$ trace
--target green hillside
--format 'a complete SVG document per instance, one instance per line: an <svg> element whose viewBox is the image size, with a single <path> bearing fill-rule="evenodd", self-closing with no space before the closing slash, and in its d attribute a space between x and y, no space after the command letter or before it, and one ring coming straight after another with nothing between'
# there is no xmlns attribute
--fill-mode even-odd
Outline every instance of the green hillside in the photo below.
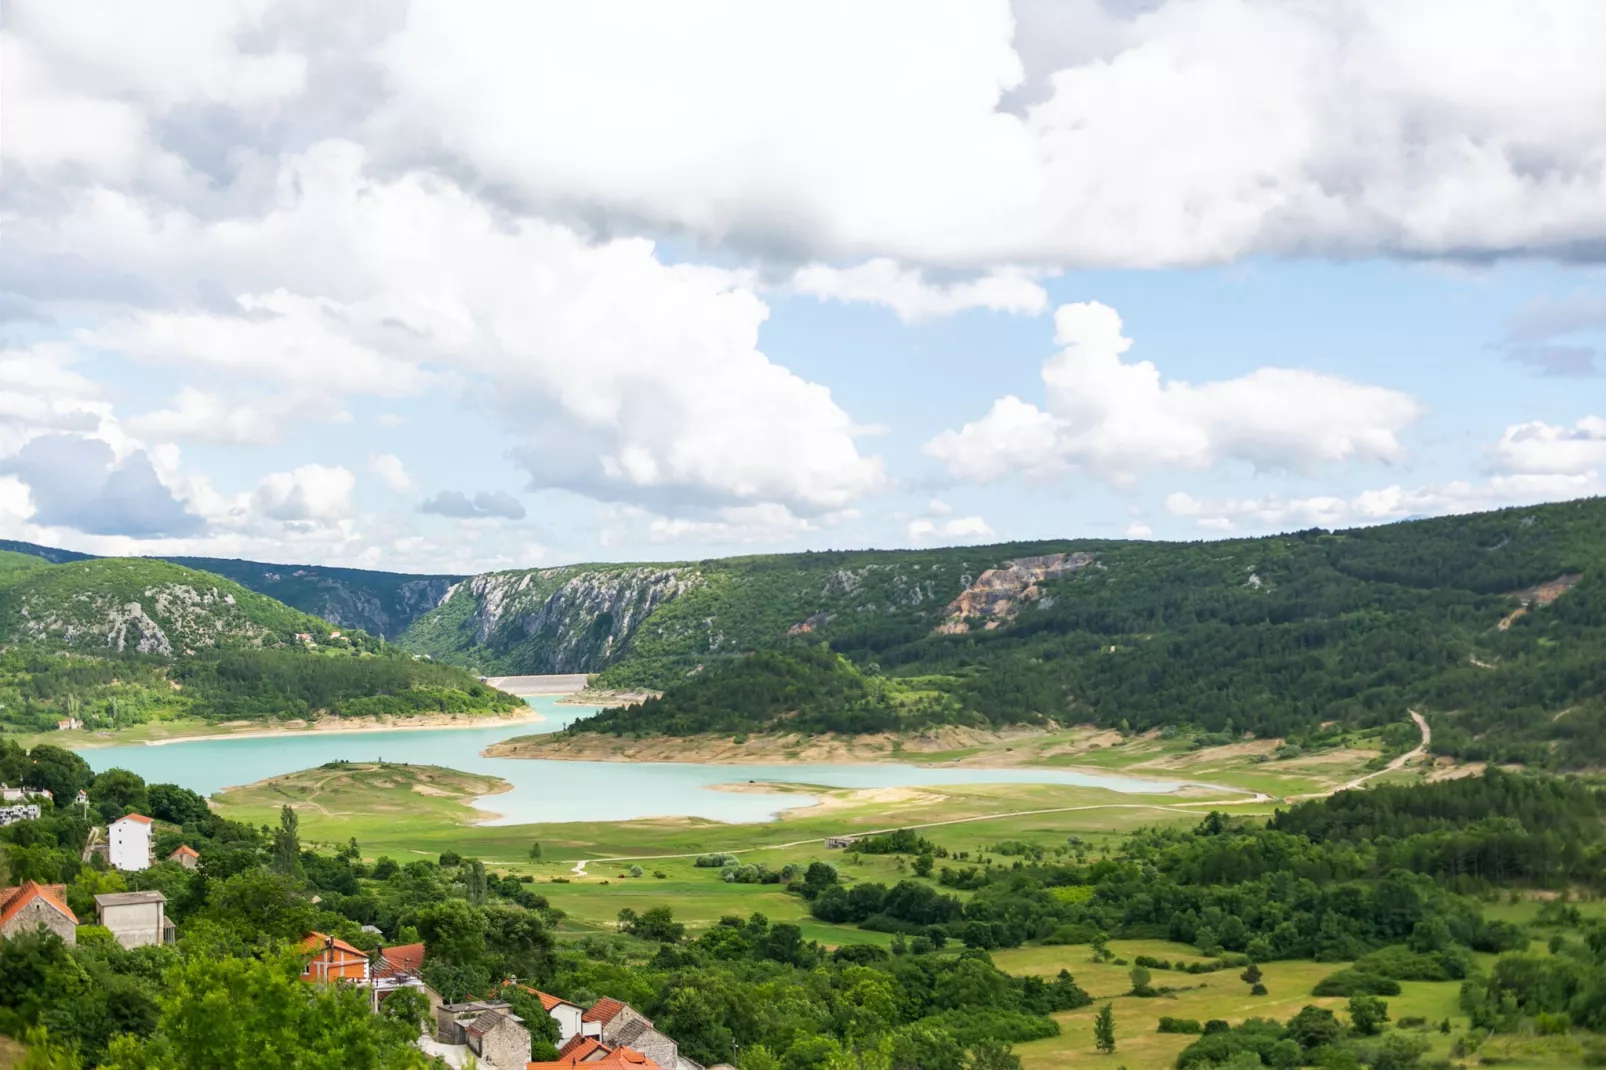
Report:
<svg viewBox="0 0 1606 1070"><path fill-rule="evenodd" d="M162 559L188 568L223 576L245 587L343 628L355 628L387 638L396 636L421 615L436 606L459 576L423 575L309 565L293 565L203 557L176 557ZM25 555L30 562L62 563L96 559L92 555L24 542L0 539L0 560L7 555Z"/></svg>
<svg viewBox="0 0 1606 1070"><path fill-rule="evenodd" d="M604 714L577 727L619 732L743 731L765 728L917 727L934 722L985 724L1086 721L1133 730L1189 730L1227 742L1248 733L1311 747L1347 728L1394 725L1408 739L1407 709L1419 709L1434 727L1433 751L1455 757L1565 767L1606 762L1606 501L1593 500L1341 532L1312 531L1260 539L1188 544L1089 542L884 555L844 555L835 586L818 587L818 555L721 562L711 578L646 621L602 682L670 684L662 700ZM954 608L945 599L982 564L994 565L1051 550L1083 555L1087 564L1019 591L1006 609L972 591ZM782 657L735 664L720 656L746 649L780 650ZM776 617L818 622L789 636ZM797 582L781 583L785 563L796 563ZM801 651L823 643L831 659Z"/></svg>
<svg viewBox="0 0 1606 1070"><path fill-rule="evenodd" d="M360 631L346 631L219 576L152 559L90 559L50 565L35 556L0 554L0 727L29 732L53 728L58 720L72 716L92 728L116 728L177 717L200 717L213 720L303 718L324 712L351 716L518 709L520 701L486 686L459 668L413 658Z"/></svg>

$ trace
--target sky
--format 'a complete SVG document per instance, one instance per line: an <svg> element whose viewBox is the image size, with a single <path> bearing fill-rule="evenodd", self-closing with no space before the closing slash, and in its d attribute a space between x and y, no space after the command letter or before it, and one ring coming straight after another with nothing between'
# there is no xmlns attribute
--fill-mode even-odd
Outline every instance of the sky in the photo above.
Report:
<svg viewBox="0 0 1606 1070"><path fill-rule="evenodd" d="M0 30L0 537L108 554L192 555L452 573L606 560L679 560L747 553L1077 537L1195 539L1364 524L1606 494L1606 6L1593 0L975 0L590 2L220 0L62 3L10 0Z"/></svg>

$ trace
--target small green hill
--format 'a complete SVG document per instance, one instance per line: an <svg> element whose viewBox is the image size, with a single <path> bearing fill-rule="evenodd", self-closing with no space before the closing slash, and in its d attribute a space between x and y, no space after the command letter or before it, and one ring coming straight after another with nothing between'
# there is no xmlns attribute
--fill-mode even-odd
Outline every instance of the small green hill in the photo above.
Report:
<svg viewBox="0 0 1606 1070"><path fill-rule="evenodd" d="M140 653L173 656L214 648L281 646L297 642L298 633L326 640L331 630L328 623L218 576L155 560L107 558L12 569L0 574L0 643L33 643L88 652Z"/></svg>

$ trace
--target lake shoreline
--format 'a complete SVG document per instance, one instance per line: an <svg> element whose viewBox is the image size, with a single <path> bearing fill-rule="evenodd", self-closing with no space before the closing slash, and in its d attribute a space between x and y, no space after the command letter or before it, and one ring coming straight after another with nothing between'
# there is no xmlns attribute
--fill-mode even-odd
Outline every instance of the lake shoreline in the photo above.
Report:
<svg viewBox="0 0 1606 1070"><path fill-rule="evenodd" d="M274 727L261 727L259 722L233 722L216 725L219 730L153 738L132 738L144 725L106 734L96 734L87 738L78 733L60 733L64 735L80 735L77 739L47 740L74 751L131 746L162 746L173 744L239 739L329 736L365 733L454 729L480 729L540 723L548 719L531 707L527 712L515 711L507 715L426 714L410 715L389 720L370 718L341 719L327 718L312 722L286 722Z"/></svg>

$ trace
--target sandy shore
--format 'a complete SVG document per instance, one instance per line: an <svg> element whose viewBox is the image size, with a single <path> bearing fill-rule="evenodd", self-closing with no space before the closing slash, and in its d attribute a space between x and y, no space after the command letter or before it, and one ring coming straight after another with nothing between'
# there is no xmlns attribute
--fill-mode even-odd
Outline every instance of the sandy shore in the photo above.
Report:
<svg viewBox="0 0 1606 1070"><path fill-rule="evenodd" d="M522 725L544 721L543 715L532 708L504 715L486 714L475 715L423 714L388 719L370 718L327 718L312 722L302 721L283 722L272 728L263 728L260 721L226 722L216 726L218 730L159 738L132 738L143 726L137 726L126 733L61 733L62 737L77 736L61 740L60 744L76 750L141 744L153 746L221 739L271 738L289 735L314 734L336 734L482 728Z"/></svg>

